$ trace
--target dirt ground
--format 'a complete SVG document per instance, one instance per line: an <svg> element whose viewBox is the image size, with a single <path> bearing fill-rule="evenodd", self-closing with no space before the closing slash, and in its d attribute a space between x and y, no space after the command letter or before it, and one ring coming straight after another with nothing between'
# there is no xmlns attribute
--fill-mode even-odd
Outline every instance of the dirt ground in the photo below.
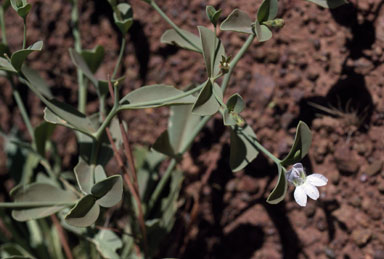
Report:
<svg viewBox="0 0 384 259"><path fill-rule="evenodd" d="M264 201L275 184L277 171L272 163L261 155L243 171L235 174L229 169L229 134L218 115L210 121L186 156L181 166L186 174L182 204L175 228L165 243L160 255L165 257L200 258L384 258L384 164L384 15L383 0L351 0L350 4L334 10L322 9L303 0L280 0L279 16L285 20L285 27L275 31L272 39L265 43L254 43L239 64L232 78L226 97L236 92L240 93L248 106L242 115L255 131L261 143L278 157L284 157L292 144L296 125L301 119L312 128L313 141L309 156L302 162L308 171L324 174L329 180L328 185L320 188L321 195L318 201L310 200L306 208L302 208L294 202L291 185L285 200L278 205L269 205ZM165 83L182 88L193 82L203 82L205 76L203 59L197 54L160 44L160 36L170 26L142 0L131 0L135 21L130 32L121 74L127 76L122 92L126 93L143 85ZM71 6L67 0L53 1L31 0L33 8L29 17L28 43L42 39L45 45L42 52L29 58L31 66L40 71L52 87L54 94L76 106L77 93L75 68L69 59L68 48L74 46L70 26ZM113 24L112 11L106 1L81 1L81 28L83 48L92 48L98 43L106 48L106 59L96 76L103 77L112 71L118 53L120 40L117 29ZM205 5L209 4L222 9L224 18L236 7L254 16L261 1L233 0L224 1L178 0L157 0L158 4L181 28L197 33L196 25L209 25L205 13ZM150 145L166 127L167 109L128 112L123 115L130 128L131 138L135 144ZM0 127L8 133L13 127L26 131L8 85L1 79L2 91L0 98ZM76 142L72 132L59 127L54 134L55 141L67 144L58 146L66 168L71 169L76 161ZM12 50L20 48L22 37L22 20L9 10L6 18L8 40ZM42 120L42 106L34 95L23 87L22 94L35 126ZM233 56L245 40L245 36L237 33L220 32L227 54ZM96 93L90 91L88 113L94 112L97 107ZM5 171L5 156L0 154L0 170ZM3 172L1 178L7 180Z"/></svg>

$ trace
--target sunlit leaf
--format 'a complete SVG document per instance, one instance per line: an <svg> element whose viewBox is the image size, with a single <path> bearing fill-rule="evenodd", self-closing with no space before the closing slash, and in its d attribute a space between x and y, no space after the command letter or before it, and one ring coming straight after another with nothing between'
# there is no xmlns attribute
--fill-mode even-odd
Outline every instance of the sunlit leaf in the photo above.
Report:
<svg viewBox="0 0 384 259"><path fill-rule="evenodd" d="M293 146L292 145L291 149L286 157L282 160L281 165L285 167L301 161L307 154L311 145L312 140L312 136L311 131L307 125L302 121L300 121L298 125L296 130L296 134Z"/></svg>
<svg viewBox="0 0 384 259"><path fill-rule="evenodd" d="M270 194L267 199L267 202L271 204L276 204L282 201L285 197L287 189L287 181L286 179L284 170L281 165L277 164L276 164L278 168L278 180L276 185Z"/></svg>
<svg viewBox="0 0 384 259"><path fill-rule="evenodd" d="M262 4L261 5L258 10L257 15L258 22L261 24L263 22L269 20L273 20L277 16L278 8L278 1L276 0L263 0Z"/></svg>
<svg viewBox="0 0 384 259"><path fill-rule="evenodd" d="M10 72L17 73L17 71L7 59L0 57L0 70L2 70Z"/></svg>
<svg viewBox="0 0 384 259"><path fill-rule="evenodd" d="M179 47L197 52L201 53L202 51L201 43L200 38L196 35L188 31L182 30L181 30L185 36L188 40L188 41L184 38L176 31L174 29L170 29L166 31L165 31L161 37L160 41L167 44L179 46ZM189 43L192 42L193 44Z"/></svg>
<svg viewBox="0 0 384 259"><path fill-rule="evenodd" d="M113 15L115 23L118 27L124 36L127 33L133 22L133 14L132 9L130 5L126 3L121 3L116 6L118 10L115 10Z"/></svg>
<svg viewBox="0 0 384 259"><path fill-rule="evenodd" d="M134 107L139 108L143 108L156 107L161 105L182 104L190 104L196 102L196 97L190 95L177 99L161 102L158 104L153 104L151 105L149 104L155 102L160 99L171 98L175 98L180 95L184 94L184 92L173 87L174 86L165 85L159 84L161 85L154 85L144 86L133 91L121 99L120 104L128 104Z"/></svg>
<svg viewBox="0 0 384 259"><path fill-rule="evenodd" d="M43 42L41 41L37 41L26 49L19 50L13 53L11 57L11 63L14 68L18 71L20 71L23 63L29 54L30 54L35 51L41 51L43 47Z"/></svg>
<svg viewBox="0 0 384 259"><path fill-rule="evenodd" d="M217 10L212 6L208 5L206 7L206 12L207 16L213 25L216 26L219 19L222 11L221 9Z"/></svg>
<svg viewBox="0 0 384 259"><path fill-rule="evenodd" d="M92 188L97 181L101 181L105 179L106 177L105 171L101 165L89 165L84 161L81 158L76 166L75 165L74 171L78 185L81 191L85 194L90 194Z"/></svg>
<svg viewBox="0 0 384 259"><path fill-rule="evenodd" d="M203 54L208 75L208 77L213 77L217 75L220 71L220 61L224 56L226 59L225 51L220 39L217 38L214 32L202 26L198 26L198 28L200 35Z"/></svg>
<svg viewBox="0 0 384 259"><path fill-rule="evenodd" d="M231 127L230 138L231 142L230 149L230 166L233 172L236 172L241 170L256 158L259 152L258 151L253 143L256 139L256 136L252 128L248 124L244 128L238 127Z"/></svg>
<svg viewBox="0 0 384 259"><path fill-rule="evenodd" d="M192 112L197 115L206 116L211 115L215 113L219 110L220 106L219 102L217 100L215 94L214 96L213 87L214 87L211 82L211 80L207 80L204 87L201 91L194 105L193 104ZM216 82L215 85L217 85Z"/></svg>
<svg viewBox="0 0 384 259"><path fill-rule="evenodd" d="M88 195L81 198L78 202L71 210L66 216L65 219L67 223L73 226L80 227L87 227L95 223L98 217L100 212L100 208L98 204L97 205L96 200L92 195Z"/></svg>
<svg viewBox="0 0 384 259"><path fill-rule="evenodd" d="M103 180L98 182L92 187L91 192L93 196L97 198L97 204L98 204L103 207L111 207L115 205L122 199L123 189L123 181L121 176L119 175L113 175Z"/></svg>
<svg viewBox="0 0 384 259"><path fill-rule="evenodd" d="M258 21L256 21L255 24L255 30L257 38L259 42L263 42L268 40L271 39L272 35L272 33L269 28L265 25L260 25Z"/></svg>
<svg viewBox="0 0 384 259"><path fill-rule="evenodd" d="M62 203L70 203L75 201L76 197L73 193L69 191L65 191L55 186L49 184L43 183L34 183L24 187L22 186L15 188L17 189L12 190L11 195L13 198L15 203L21 202L26 203L30 202L32 204L37 202ZM12 212L12 217L19 221L23 221L45 217L54 213L66 207L64 206L46 206L36 207L31 208L15 209Z"/></svg>
<svg viewBox="0 0 384 259"><path fill-rule="evenodd" d="M220 29L226 31L234 31L243 33L252 34L254 33L252 29L252 21L250 17L244 12L238 9L235 9L221 24Z"/></svg>
<svg viewBox="0 0 384 259"><path fill-rule="evenodd" d="M306 0L312 2L322 7L327 8L336 8L340 6L348 3L348 1L346 0Z"/></svg>

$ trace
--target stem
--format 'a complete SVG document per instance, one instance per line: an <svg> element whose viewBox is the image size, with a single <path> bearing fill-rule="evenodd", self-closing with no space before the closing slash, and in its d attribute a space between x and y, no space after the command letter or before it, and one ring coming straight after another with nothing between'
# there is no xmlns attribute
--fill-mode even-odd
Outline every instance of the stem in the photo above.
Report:
<svg viewBox="0 0 384 259"><path fill-rule="evenodd" d="M152 209L158 200L166 184L170 178L171 174L173 170L176 165L176 160L172 159L166 171L160 180L153 193L149 202L149 210ZM250 35L245 42L234 58L230 63L230 68L228 72L225 76L223 80L221 88L222 88L223 94L226 89L228 85L230 78L234 68L249 47L253 41L256 35ZM183 148L180 153L182 154L186 152L192 143L195 138L200 132L201 130L212 116L205 116L199 123L195 128L193 132L190 134L190 138L188 139L186 144ZM266 151L275 158L269 151L262 147L264 149L259 149L263 152Z"/></svg>
<svg viewBox="0 0 384 259"><path fill-rule="evenodd" d="M121 41L121 46L117 62L114 68L114 69L111 80L113 80L116 76L118 69L120 66L124 52L126 45L126 40L123 34L122 43Z"/></svg>
<svg viewBox="0 0 384 259"><path fill-rule="evenodd" d="M55 214L51 214L51 219L56 228L64 251L66 255L67 259L73 259L73 256L70 247L68 243L67 237L63 228L60 223Z"/></svg>
<svg viewBox="0 0 384 259"><path fill-rule="evenodd" d="M6 45L7 43L6 31L4 17L4 9L2 5L0 7L0 21L1 31L2 39L2 43Z"/></svg>
<svg viewBox="0 0 384 259"><path fill-rule="evenodd" d="M26 47L26 34L27 30L26 19L25 17L23 20L23 42L22 49L25 49Z"/></svg>
<svg viewBox="0 0 384 259"><path fill-rule="evenodd" d="M21 98L20 94L15 84L11 75L9 75L8 78L10 82L12 88L12 92L23 119L29 133L33 142L34 139L34 130L30 121L30 119L23 102Z"/></svg>
<svg viewBox="0 0 384 259"><path fill-rule="evenodd" d="M75 202L0 202L0 208L4 208L23 209L27 209L44 207L63 206L71 206L75 205Z"/></svg>
<svg viewBox="0 0 384 259"><path fill-rule="evenodd" d="M79 17L78 4L78 0L73 0L72 3L73 5L71 15L72 31L74 39L74 45L75 49L79 54L81 51L81 37L79 29ZM83 74L80 69L77 69L77 78L79 86L78 97L78 108L80 112L85 113L86 104L87 100L87 87Z"/></svg>
<svg viewBox="0 0 384 259"><path fill-rule="evenodd" d="M231 61L229 65L230 67L228 72L224 77L221 87L223 92L224 92L227 87L234 68L247 50L253 41L255 37L254 33L253 35L252 33L247 39L232 61Z"/></svg>
<svg viewBox="0 0 384 259"><path fill-rule="evenodd" d="M250 139L248 135L242 134L248 141L249 143L255 147L255 148L264 153L264 155L265 155L275 162L276 164L280 164L281 162L281 160L279 159L271 153L254 138Z"/></svg>
<svg viewBox="0 0 384 259"><path fill-rule="evenodd" d="M153 106L160 105L164 103L179 99L192 94L200 90L204 87L204 84L202 84L197 87L193 89L176 96L160 99L153 101L142 102L124 105L120 106L116 105L116 101L114 106L102 124L99 128L94 135L95 139L99 139L101 135L109 124L110 122L117 113L122 110L129 109L136 109L145 108L142 106Z"/></svg>
<svg viewBox="0 0 384 259"><path fill-rule="evenodd" d="M196 49L198 50L201 49L197 46L191 41L189 39L179 27L164 13L156 3L155 1L151 1L150 5L160 14L165 21L173 27L173 28L180 36L181 37L190 44Z"/></svg>

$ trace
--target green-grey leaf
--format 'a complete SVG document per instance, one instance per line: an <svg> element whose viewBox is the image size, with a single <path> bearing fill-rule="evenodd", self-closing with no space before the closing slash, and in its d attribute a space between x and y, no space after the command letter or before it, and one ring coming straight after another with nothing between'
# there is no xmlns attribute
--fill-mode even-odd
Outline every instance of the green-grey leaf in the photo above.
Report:
<svg viewBox="0 0 384 259"><path fill-rule="evenodd" d="M37 41L26 49L19 50L13 53L11 57L11 63L14 68L18 71L20 71L23 63L29 54L35 51L41 51L43 47L43 42L41 41Z"/></svg>
<svg viewBox="0 0 384 259"><path fill-rule="evenodd" d="M55 125L50 123L46 122L43 121L41 124L34 129L34 136L36 148L37 152L43 157L45 157L45 149L47 141L48 141L52 134L55 128Z"/></svg>
<svg viewBox="0 0 384 259"><path fill-rule="evenodd" d="M200 53L202 52L201 42L199 37L196 35L190 32L185 30L181 30L183 34L189 41L188 41L181 36L178 32L173 29L168 29L170 30L165 31L161 37L160 41L167 44L179 46L179 47L190 50Z"/></svg>
<svg viewBox="0 0 384 259"><path fill-rule="evenodd" d="M50 88L47 84L43 78L41 78L37 71L34 70L24 65L22 71L23 71L27 74L31 81L33 81L37 91L47 98L53 98L53 96L50 90Z"/></svg>
<svg viewBox="0 0 384 259"><path fill-rule="evenodd" d="M252 21L250 17L244 12L238 9L235 9L221 24L220 29L226 31L234 31L243 33L252 34L254 33L252 29Z"/></svg>
<svg viewBox="0 0 384 259"><path fill-rule="evenodd" d="M286 157L282 160L281 165L285 167L301 161L307 154L311 145L312 140L312 136L310 128L302 121L301 120L298 124L296 131L296 134L293 146L292 146L290 151Z"/></svg>
<svg viewBox="0 0 384 259"><path fill-rule="evenodd" d="M203 116L207 116L211 115L215 113L219 110L220 106L219 102L217 101L216 97L213 92L213 87L211 81L212 80L207 80L204 87L201 91L194 105L193 104L192 112L195 114Z"/></svg>
<svg viewBox="0 0 384 259"><path fill-rule="evenodd" d="M106 177L105 171L101 165L93 166L95 165L89 165L84 161L80 158L79 161L77 165L75 166L74 171L78 185L81 191L85 194L90 194L92 188L96 182L104 180Z"/></svg>
<svg viewBox="0 0 384 259"><path fill-rule="evenodd" d="M66 222L71 225L77 227L87 227L95 223L98 217L100 212L100 208L98 204L97 205L96 200L92 195L88 195L80 199L77 203L70 211L65 217Z"/></svg>
<svg viewBox="0 0 384 259"><path fill-rule="evenodd" d="M192 105L181 105L179 106L171 106L170 116L168 124L168 129L164 132L161 135L156 141L152 147L155 150L161 153L165 154L169 156L174 156L178 155L181 151L185 149L189 137L200 119L200 116L196 115L192 113Z"/></svg>
<svg viewBox="0 0 384 259"><path fill-rule="evenodd" d="M206 5L206 12L207 16L213 25L216 26L219 19L222 11L221 9L217 10L212 6L208 5L207 7Z"/></svg>
<svg viewBox="0 0 384 259"><path fill-rule="evenodd" d="M25 18L28 14L31 8L31 5L25 0L10 0L12 7L18 14L20 17Z"/></svg>
<svg viewBox="0 0 384 259"><path fill-rule="evenodd" d="M117 253L118 249L122 248L123 244L121 240L115 233L110 230L105 229L101 229L97 234L91 241L95 244L96 248L99 252L104 258L115 259L120 259L120 257Z"/></svg>
<svg viewBox="0 0 384 259"><path fill-rule="evenodd" d="M71 48L72 49L69 49L70 56L75 66L83 72L86 77L90 80L95 87L99 86L98 85L98 81L93 74L87 64L82 55L81 55L75 50Z"/></svg>
<svg viewBox="0 0 384 259"><path fill-rule="evenodd" d="M88 67L92 73L95 73L99 67L103 60L104 56L104 50L103 46L99 45L96 46L96 47L90 50L83 50L81 51L81 55L83 58Z"/></svg>
<svg viewBox="0 0 384 259"><path fill-rule="evenodd" d="M121 175L113 175L99 182L98 182L92 187L91 192L94 197L97 198L97 202L100 206L105 207L111 207L115 205L122 199L123 189L123 181Z"/></svg>
<svg viewBox="0 0 384 259"><path fill-rule="evenodd" d="M242 170L246 166L256 158L259 152L258 151L253 143L256 139L256 136L252 128L248 124L244 128L236 127L231 127L230 138L231 142L230 149L230 166L232 171L235 172Z"/></svg>
<svg viewBox="0 0 384 259"><path fill-rule="evenodd" d="M0 57L0 69L3 70L15 73L17 73L17 71L7 59Z"/></svg>
<svg viewBox="0 0 384 259"><path fill-rule="evenodd" d="M276 204L282 201L285 197L287 189L287 182L284 170L281 165L277 164L276 164L278 168L278 181L276 185L270 194L267 199L267 202L271 204Z"/></svg>
<svg viewBox="0 0 384 259"><path fill-rule="evenodd" d="M65 126L69 124L70 128L78 130L92 137L92 133L96 132L96 131L90 119L73 107L65 103L60 102L55 99L49 99L42 95L38 89L38 86L35 86L39 83L36 79L34 75L31 75L29 70L23 67L22 71L27 80L25 82L30 88L39 98L54 114L66 122L64 123L57 123L57 118L55 121L52 117L54 116L45 116L50 118L49 122L54 123L60 124Z"/></svg>
<svg viewBox="0 0 384 259"><path fill-rule="evenodd" d="M220 61L224 56L226 59L225 51L220 39L217 38L214 32L202 26L198 26L198 28L200 35L203 54L208 75L208 77L213 77L217 75L220 71Z"/></svg>
<svg viewBox="0 0 384 259"><path fill-rule="evenodd" d="M173 98L184 94L184 92L173 87L174 86L165 85L159 84L161 85L154 85L144 86L135 90L131 92L120 100L120 104L128 104L135 108L144 108L155 107L164 105L185 104L190 104L195 102L196 98L191 95L176 99L163 102L160 102L157 104L148 105L147 103L151 103L155 102L160 99Z"/></svg>
<svg viewBox="0 0 384 259"><path fill-rule="evenodd" d="M258 21L256 21L255 24L255 30L257 38L259 42L263 42L268 40L272 37L272 33L269 28L265 25L260 25Z"/></svg>
<svg viewBox="0 0 384 259"><path fill-rule="evenodd" d="M229 111L237 113L241 113L244 109L245 108L245 104L242 98L238 93L234 94L228 99L227 103L227 107Z"/></svg>
<svg viewBox="0 0 384 259"><path fill-rule="evenodd" d="M306 0L312 2L322 7L327 8L336 8L340 6L348 3L348 1L346 0Z"/></svg>
<svg viewBox="0 0 384 259"><path fill-rule="evenodd" d="M275 19L276 16L278 11L278 1L276 0L264 0L258 10L257 15L258 22L261 24L262 22Z"/></svg>
<svg viewBox="0 0 384 259"><path fill-rule="evenodd" d="M115 23L123 34L125 35L127 33L133 22L133 14L132 9L130 5L126 3L121 3L116 6L118 10L115 10L113 15Z"/></svg>
<svg viewBox="0 0 384 259"><path fill-rule="evenodd" d="M226 108L225 107L223 114L223 121L224 125L229 126L235 126L237 124L235 119L233 117L232 113Z"/></svg>
<svg viewBox="0 0 384 259"><path fill-rule="evenodd" d="M76 197L73 193L69 191L65 191L55 186L49 184L43 183L34 183L24 187L20 186L15 189L10 193L16 203L19 202L27 203L29 202L34 203L38 202L61 203L70 203L75 201ZM14 209L12 212L12 217L19 221L25 221L45 217L54 213L66 207L62 205L60 206L44 206L31 208L17 209L19 210Z"/></svg>

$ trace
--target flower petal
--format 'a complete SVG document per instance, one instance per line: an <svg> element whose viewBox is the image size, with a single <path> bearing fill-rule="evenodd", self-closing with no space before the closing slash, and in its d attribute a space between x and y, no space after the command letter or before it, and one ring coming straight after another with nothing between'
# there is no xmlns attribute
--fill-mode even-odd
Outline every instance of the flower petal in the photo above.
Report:
<svg viewBox="0 0 384 259"><path fill-rule="evenodd" d="M300 163L295 163L292 167L299 170L300 171L304 171L303 165Z"/></svg>
<svg viewBox="0 0 384 259"><path fill-rule="evenodd" d="M319 192L317 188L313 185L308 182L307 182L302 185L305 192L311 199L316 200L319 198Z"/></svg>
<svg viewBox="0 0 384 259"><path fill-rule="evenodd" d="M328 180L326 177L320 174L314 174L307 176L306 181L311 184L315 186L323 186L327 184Z"/></svg>
<svg viewBox="0 0 384 259"><path fill-rule="evenodd" d="M300 185L302 186L298 186L295 188L294 195L295 200L300 206L305 207L307 202L307 196L304 188L302 187L305 185Z"/></svg>

